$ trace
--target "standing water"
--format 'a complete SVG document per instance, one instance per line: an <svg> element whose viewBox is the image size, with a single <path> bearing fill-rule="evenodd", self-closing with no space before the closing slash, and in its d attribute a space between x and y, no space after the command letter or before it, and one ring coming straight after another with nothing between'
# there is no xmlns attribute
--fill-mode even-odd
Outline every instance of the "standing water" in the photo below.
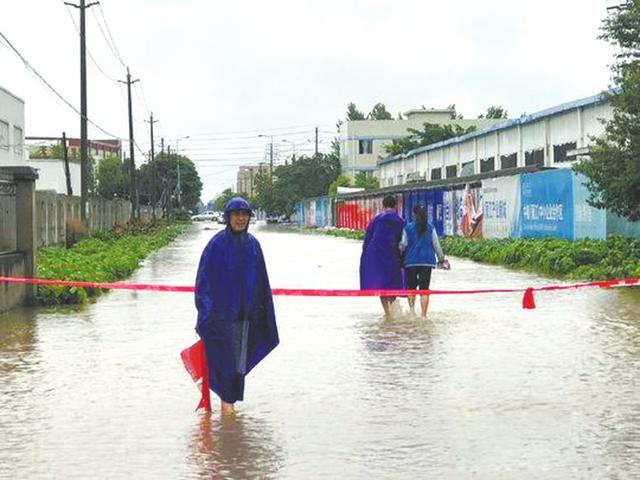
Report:
<svg viewBox="0 0 640 480"><path fill-rule="evenodd" d="M15 310L0 317L0 479L85 478L187 479L194 478L481 478L640 478L640 291L588 289L536 295L537 310L521 310L521 295L433 296L427 322L409 314L403 298L393 319L384 319L378 298L274 297L281 343L247 378L245 401L239 404L235 418L193 412L200 395L180 362L179 351L196 341L193 295L181 293L113 291L83 308ZM251 228L263 246L272 288L357 288L361 242L330 237L275 232L260 226ZM131 282L192 285L200 253L214 232L194 225L187 234L146 260ZM538 286L552 280L453 258L453 271L434 273L432 289L463 289Z"/></svg>

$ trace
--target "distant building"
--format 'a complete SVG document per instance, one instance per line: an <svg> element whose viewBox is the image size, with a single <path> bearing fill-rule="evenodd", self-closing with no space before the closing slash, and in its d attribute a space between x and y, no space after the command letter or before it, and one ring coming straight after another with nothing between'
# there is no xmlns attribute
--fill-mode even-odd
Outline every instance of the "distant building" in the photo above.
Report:
<svg viewBox="0 0 640 480"><path fill-rule="evenodd" d="M461 177L504 169L537 165L543 167L570 167L572 163L588 153L592 138L602 135L605 129L605 122L613 117L613 109L606 95L600 94L558 105L530 115L524 115L519 118L502 120L498 123L465 135L418 148L402 155L380 159L376 174L382 187L401 185L416 180L437 180Z"/></svg>
<svg viewBox="0 0 640 480"><path fill-rule="evenodd" d="M122 143L120 139L107 139L105 140L89 140L88 153L96 162L108 156L115 156L122 159ZM26 140L33 141L38 141L40 144L32 144L28 146L29 151L31 158L42 158L46 159L59 158L60 154L58 150L55 146L61 144L61 139L58 137L30 137ZM67 154L69 159L74 160L80 160L80 139L67 137Z"/></svg>
<svg viewBox="0 0 640 480"><path fill-rule="evenodd" d="M268 173L269 169L269 165L266 163L261 163L258 165L252 165L240 166L237 175L237 186L236 191L240 194L249 197L253 197L255 194L255 180L258 173L263 172Z"/></svg>
<svg viewBox="0 0 640 480"><path fill-rule="evenodd" d="M62 194L67 194L67 187L65 167L62 150L62 143L60 137L27 137L27 141L36 143L26 144L29 154L28 165L39 170L39 177L36 183L36 190L52 190ZM69 168L70 181L73 195L80 195L81 185L80 146L80 138L67 138L67 152ZM120 139L113 140L89 140L89 155L94 161L92 167L96 173L100 160L112 155L121 158L122 146Z"/></svg>
<svg viewBox="0 0 640 480"><path fill-rule="evenodd" d="M340 127L339 137L340 141L340 158L342 174L352 178L359 172L376 172L377 161L388 156L383 147L394 140L410 135L409 129L422 130L423 124L428 123L443 125L456 124L465 129L473 125L479 129L490 126L501 121L493 119L457 119L455 109L422 109L408 110L404 115L405 119L401 120L364 120L346 121Z"/></svg>
<svg viewBox="0 0 640 480"><path fill-rule="evenodd" d="M26 157L24 145L24 128L25 124L24 101L4 88L0 87L0 166L17 165L26 165Z"/></svg>

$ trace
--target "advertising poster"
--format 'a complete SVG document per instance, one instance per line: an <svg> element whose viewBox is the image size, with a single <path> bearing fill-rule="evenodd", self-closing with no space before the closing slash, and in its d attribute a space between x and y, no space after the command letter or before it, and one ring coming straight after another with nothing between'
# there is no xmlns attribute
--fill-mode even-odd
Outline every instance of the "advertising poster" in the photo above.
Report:
<svg viewBox="0 0 640 480"><path fill-rule="evenodd" d="M607 221L606 211L602 209L597 209L588 205L587 200L589 192L585 184L587 179L582 175L572 172L573 190L574 220L574 239L588 238L595 239L606 239Z"/></svg>
<svg viewBox="0 0 640 480"><path fill-rule="evenodd" d="M455 236L455 191L451 190L448 190L443 192L442 196L443 200L443 234L446 236Z"/></svg>
<svg viewBox="0 0 640 480"><path fill-rule="evenodd" d="M521 193L521 205L516 230L524 237L534 238L551 237L573 239L573 231L572 171L568 169L560 169L521 175L520 189Z"/></svg>
<svg viewBox="0 0 640 480"><path fill-rule="evenodd" d="M482 231L484 238L492 239L507 238L513 235L519 208L520 194L520 179L518 174L517 176L503 177L491 179L483 180L482 185L483 209Z"/></svg>

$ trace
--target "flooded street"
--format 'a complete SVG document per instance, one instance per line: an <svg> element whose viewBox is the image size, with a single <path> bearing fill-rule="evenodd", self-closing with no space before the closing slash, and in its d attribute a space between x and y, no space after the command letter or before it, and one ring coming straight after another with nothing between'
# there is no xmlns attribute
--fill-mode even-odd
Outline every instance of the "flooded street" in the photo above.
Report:
<svg viewBox="0 0 640 480"><path fill-rule="evenodd" d="M368 478L559 478L640 478L640 290L586 290L536 294L537 310L521 310L521 295L432 296L429 321L408 315L405 299L400 300L402 312L385 321L378 298L330 298L274 297L281 343L247 378L245 397L233 419L193 412L200 395L181 363L179 352L196 341L193 294L178 293L113 291L87 307L52 310L23 308L0 317L0 479L87 478L186 479L207 478ZM357 288L361 242L325 236L275 232L258 225L251 229L262 244L273 288ZM185 236L148 258L130 282L192 285L200 252L214 232L195 224ZM511 288L549 284L557 281L453 258L451 272L434 271L433 289Z"/></svg>

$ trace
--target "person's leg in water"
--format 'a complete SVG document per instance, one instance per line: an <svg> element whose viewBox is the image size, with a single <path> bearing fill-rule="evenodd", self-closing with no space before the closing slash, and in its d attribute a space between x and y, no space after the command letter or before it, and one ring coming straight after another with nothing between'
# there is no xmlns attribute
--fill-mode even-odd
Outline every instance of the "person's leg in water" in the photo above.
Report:
<svg viewBox="0 0 640 480"><path fill-rule="evenodd" d="M410 290L415 290L418 286L418 276L416 268L412 267L405 268L407 283L406 289ZM410 310L413 314L415 311L415 303L416 295L408 295L407 297Z"/></svg>
<svg viewBox="0 0 640 480"><path fill-rule="evenodd" d="M409 306L412 313L415 312L415 295L408 295L407 297Z"/></svg>
<svg viewBox="0 0 640 480"><path fill-rule="evenodd" d="M420 290L429 290L430 286L432 267L424 267L419 274L419 282L418 282ZM427 293L426 295L420 295L421 312L421 316L424 320L427 316L427 314L429 303L430 297Z"/></svg>
<svg viewBox="0 0 640 480"><path fill-rule="evenodd" d="M423 319L427 317L427 312L429 304L429 299L430 299L429 295L422 295L420 296L421 310L421 316Z"/></svg>
<svg viewBox="0 0 640 480"><path fill-rule="evenodd" d="M228 403L223 400L221 400L221 414L224 415L231 415L235 413L234 404L232 403Z"/></svg>
<svg viewBox="0 0 640 480"><path fill-rule="evenodd" d="M385 313L385 315L389 316L391 311L391 306L394 300L393 297L385 297L381 296L380 299L382 305Z"/></svg>

